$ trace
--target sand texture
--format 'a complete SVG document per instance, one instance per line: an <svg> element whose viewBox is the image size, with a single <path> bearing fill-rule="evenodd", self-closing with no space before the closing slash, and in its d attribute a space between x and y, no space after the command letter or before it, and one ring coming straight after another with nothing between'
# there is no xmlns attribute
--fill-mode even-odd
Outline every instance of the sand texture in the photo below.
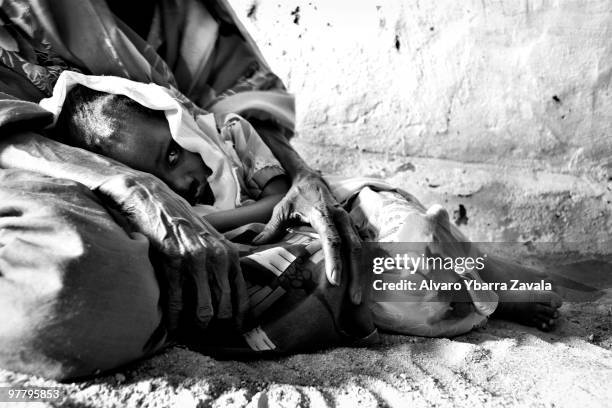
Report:
<svg viewBox="0 0 612 408"><path fill-rule="evenodd" d="M565 297L571 300L562 307L563 316L556 331L547 333L501 320L491 320L485 328L451 339L441 338L435 339L383 334L381 344L367 349L337 348L270 360L246 361L222 361L179 347L169 349L155 357L94 380L63 384L7 371L0 371L0 383L18 386L61 386L68 394L61 406L86 407L226 407L375 407L379 406L400 407L515 407L609 407L612 403L612 277L610 263L590 260L555 268L558 281L562 283ZM597 285L586 284L593 276L597 277ZM26 407L25 403L13 403L18 407ZM45 406L39 402L31 406Z"/></svg>

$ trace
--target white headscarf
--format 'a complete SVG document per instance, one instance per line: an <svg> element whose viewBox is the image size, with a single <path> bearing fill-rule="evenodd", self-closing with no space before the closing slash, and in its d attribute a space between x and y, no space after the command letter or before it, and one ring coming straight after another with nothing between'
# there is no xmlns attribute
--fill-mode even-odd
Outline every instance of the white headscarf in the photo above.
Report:
<svg viewBox="0 0 612 408"><path fill-rule="evenodd" d="M222 208L234 208L240 205L240 186L235 169L232 165L231 153L220 139L213 114L199 115L196 120L165 88L152 83L146 84L119 77L86 75L71 71L63 71L55 85L52 96L39 102L40 106L54 114L54 126L61 111L67 94L74 86L78 84L97 91L126 96L149 109L164 111L172 137L181 147L191 152L200 154L207 166L213 171L208 180L215 197L215 207Z"/></svg>

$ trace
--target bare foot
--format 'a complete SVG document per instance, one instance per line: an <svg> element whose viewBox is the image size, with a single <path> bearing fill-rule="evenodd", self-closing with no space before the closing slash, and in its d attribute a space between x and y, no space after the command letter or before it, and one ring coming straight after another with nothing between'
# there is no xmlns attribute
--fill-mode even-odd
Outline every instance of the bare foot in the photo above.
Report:
<svg viewBox="0 0 612 408"><path fill-rule="evenodd" d="M559 313L558 309L562 303L561 297L556 292L542 290L540 291L535 290L531 291L503 291L497 292L500 298L498 307L492 317L500 318L513 321L528 326L534 326L543 331L551 331L555 326Z"/></svg>
<svg viewBox="0 0 612 408"><path fill-rule="evenodd" d="M534 326L543 331L549 331L553 329L559 316L558 310L562 303L562 298L554 291L554 283L553 290L502 290L496 291L499 297L499 304L492 317L501 318L529 326ZM537 283L543 281L551 283L550 276L544 273L509 260L490 255L487 260L486 268L481 273L482 278L488 282L504 282L510 287L512 281L518 281L522 283Z"/></svg>
<svg viewBox="0 0 612 408"><path fill-rule="evenodd" d="M467 241L458 229L450 223L448 212L439 205L434 205L427 210L425 214L416 211L408 216L407 220L397 233L398 241L404 242L424 243L434 253L452 257L468 256L475 258L481 255L481 250ZM514 321L529 326L534 326L543 331L548 331L553 329L559 316L558 310L562 303L561 297L555 292L548 290L500 290L496 292L499 297L499 303L492 317L496 317ZM512 281L524 283L537 283L548 278L545 273L488 253L486 267L476 275L475 280L491 283L504 283L510 287ZM471 293L472 299L477 299L476 306L481 308L480 313L487 316L494 304L493 299L486 298L478 299L486 294Z"/></svg>

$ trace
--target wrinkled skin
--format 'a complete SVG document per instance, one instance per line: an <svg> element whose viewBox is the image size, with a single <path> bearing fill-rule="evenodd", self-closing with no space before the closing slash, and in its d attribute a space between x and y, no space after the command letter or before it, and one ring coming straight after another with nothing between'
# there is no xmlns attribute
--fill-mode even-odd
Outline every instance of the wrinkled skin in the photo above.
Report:
<svg viewBox="0 0 612 408"><path fill-rule="evenodd" d="M363 268L359 268L358 257L362 247L361 242L348 214L339 204L320 174L309 167L289 143L289 139L279 127L270 122L249 118L251 123L290 176L292 180L292 186L284 198L276 206L271 219L264 230L257 238L256 244L268 242L281 235L285 227L297 221L308 223L317 231L321 238L325 257L326 273L330 284L339 285L342 280L342 273L348 273L348 294L352 304L359 305L363 299L362 285L365 280L363 274L367 272Z"/></svg>
<svg viewBox="0 0 612 408"><path fill-rule="evenodd" d="M343 270L343 258L349 261L348 269L349 293L352 303L357 304L361 303L362 297L362 279L358 262L361 249L361 242L347 212L340 206L327 185L318 173L312 172L305 172L295 179L290 189L285 196L274 209L271 219L262 232L255 238L254 243L259 244L270 242L284 234L285 227L297 221L310 224L320 235L326 262L326 275L331 285L339 285L342 279L341 274Z"/></svg>
<svg viewBox="0 0 612 408"><path fill-rule="evenodd" d="M160 287L165 296L165 316L168 329L172 332L178 329L181 316L187 314L200 327L204 329L213 316L223 319L233 317L238 326L248 306L248 297L239 265L237 252L228 241L209 224L194 214L187 202L152 175L134 170L103 156L62 144L34 133L21 133L0 139L0 167L29 170L55 177L70 179L82 183L108 200L107 206L115 207L129 221L133 229L145 235L153 246L161 255L162 269L165 280ZM362 295L360 270L356 262L361 243L348 215L340 206L319 174L306 166L302 160L283 137L272 150L292 177L292 185L285 197L275 208L272 218L258 238L257 243L268 242L283 233L285 227L297 220L311 224L321 236L326 262L326 274L330 283L340 285L342 270L348 270L349 293L352 303L361 304ZM196 287L193 310L186 310L183 290L188 287ZM343 265L343 259L349 259L349 266Z"/></svg>
<svg viewBox="0 0 612 408"><path fill-rule="evenodd" d="M176 194L160 180L149 174L136 171L103 156L62 144L34 133L22 133L0 139L0 167L21 169L34 171L54 177L70 179L81 183L98 193L107 200L107 205L116 209L128 220L133 229L144 234L161 256L163 275L165 282L160 282L160 288L164 295L164 315L169 333L175 333L178 328L181 315L185 315L199 327L205 328L213 316L220 318L234 318L238 327L248 306L246 288L238 262L238 253L228 241L209 224L194 214L187 202ZM196 286L193 310L184 310L185 301L184 288Z"/></svg>
<svg viewBox="0 0 612 408"><path fill-rule="evenodd" d="M248 298L238 259L238 253L231 244L206 221L194 215L188 203L155 177L146 173L138 173L116 176L105 182L96 189L121 209L121 213L148 238L150 242L162 256L166 295L166 317L169 330L177 330L182 312L186 312L200 328L205 328L213 317L224 319L234 318L238 327L248 306ZM184 302L183 289L188 284L196 288L194 302L195 310L184 311Z"/></svg>

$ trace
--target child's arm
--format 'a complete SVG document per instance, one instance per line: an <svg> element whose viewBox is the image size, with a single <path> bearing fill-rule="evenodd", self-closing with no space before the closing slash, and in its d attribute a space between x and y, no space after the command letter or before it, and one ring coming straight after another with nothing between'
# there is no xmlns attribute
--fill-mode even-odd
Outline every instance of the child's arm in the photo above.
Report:
<svg viewBox="0 0 612 408"><path fill-rule="evenodd" d="M209 214L203 217L209 222L220 232L225 232L243 225L254 222L267 223L271 216L274 206L282 199L289 188L289 179L283 176L276 177L266 184L262 192L261 198L254 203L249 205L229 210L221 211Z"/></svg>

